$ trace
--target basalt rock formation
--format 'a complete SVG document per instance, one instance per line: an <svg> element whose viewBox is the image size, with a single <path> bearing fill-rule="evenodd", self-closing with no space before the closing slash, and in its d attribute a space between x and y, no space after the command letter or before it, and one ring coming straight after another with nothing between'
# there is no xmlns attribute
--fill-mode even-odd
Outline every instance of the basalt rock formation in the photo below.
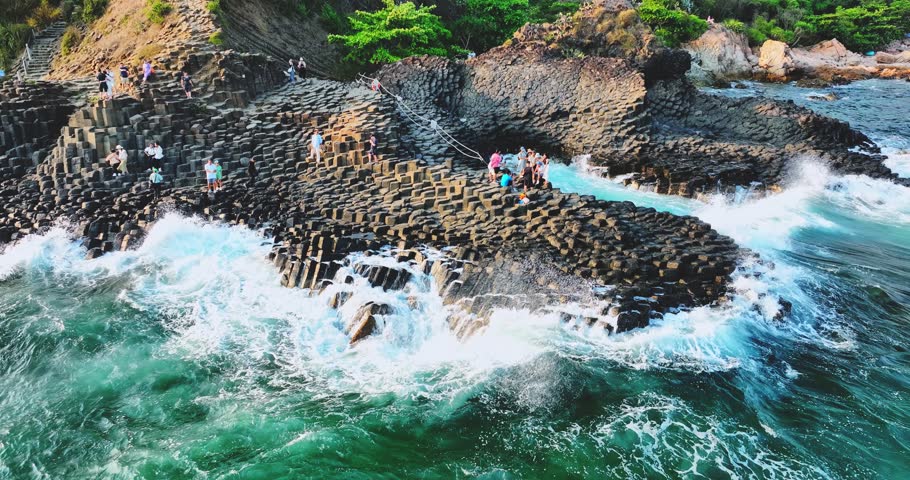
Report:
<svg viewBox="0 0 910 480"><path fill-rule="evenodd" d="M657 46L635 15L622 1L586 6L567 24L524 27L505 45L463 62L428 57L410 58L384 68L378 75L383 85L424 117L433 118L449 130L466 136L483 149L531 146L566 157L585 154L607 176L634 174L629 183L652 186L657 192L691 196L704 192L729 192L739 186L771 190L780 189L793 165L808 157L819 158L838 172L857 173L904 182L886 168L873 142L846 124L791 104L762 99L726 99L699 92L684 77L691 61L687 52ZM406 146L430 159L457 154L454 150L429 140L427 126L421 121L406 122L401 137ZM577 38L581 35L592 35L594 39Z"/></svg>
<svg viewBox="0 0 910 480"><path fill-rule="evenodd" d="M168 211L184 212L215 221L264 229L275 242L271 257L285 286L320 290L349 280L339 273L353 253L395 247L396 260L431 275L440 294L453 309L452 328L465 336L480 327L493 308L556 309L574 303L598 310L592 321L616 333L647 325L651 318L676 309L722 301L741 252L734 243L699 220L542 188L531 191L532 204L519 207L515 194L487 181L484 170L449 158L439 162L409 158L397 133L403 130L393 98L357 85L311 79L291 86L277 86L281 76L240 77L224 74L214 76L206 100L188 99L173 91L174 73L161 71L157 80L140 88L138 98L122 97L76 109L54 84L4 86L0 96L21 100L1 102L6 157L0 189L4 198L0 240L11 241L39 232L63 219L82 238L89 258L139 245L150 225ZM166 147L162 171L167 182L161 199L155 199L145 179L149 173L140 150L152 139ZM401 289L412 278L404 269L355 265L351 271L378 289ZM378 330L385 306L366 307L349 330L353 343ZM201 57L188 55L183 69L204 69L211 65L269 65L256 55L232 56L214 64L204 52ZM204 164L209 158L222 161L227 187L214 195L203 192ZM102 159L114 145L122 145L129 153L131 173L119 176ZM327 146L321 164L308 157L307 138L314 128L323 128ZM380 161L371 164L364 153L370 132L381 138ZM249 180L244 171L251 160L258 166L259 178ZM339 293L332 301L339 307L347 300Z"/></svg>

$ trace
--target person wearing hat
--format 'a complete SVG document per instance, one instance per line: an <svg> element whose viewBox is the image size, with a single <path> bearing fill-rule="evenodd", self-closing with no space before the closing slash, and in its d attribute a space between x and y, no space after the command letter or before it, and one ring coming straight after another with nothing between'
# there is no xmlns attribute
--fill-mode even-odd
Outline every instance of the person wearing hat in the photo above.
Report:
<svg viewBox="0 0 910 480"><path fill-rule="evenodd" d="M117 170L121 173L118 174L121 175L129 173L127 165L128 158L128 154L126 150L121 146L117 145L116 149L118 153L118 158L120 161L119 166Z"/></svg>

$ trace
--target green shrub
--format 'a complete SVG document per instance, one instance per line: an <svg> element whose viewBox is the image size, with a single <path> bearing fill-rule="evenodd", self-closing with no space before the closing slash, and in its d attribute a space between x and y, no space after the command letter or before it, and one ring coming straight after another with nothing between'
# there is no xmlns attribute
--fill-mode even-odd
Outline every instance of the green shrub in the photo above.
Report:
<svg viewBox="0 0 910 480"><path fill-rule="evenodd" d="M741 33L741 34L746 32L746 25L741 21L734 19L728 19L723 21L723 25L728 29L736 33Z"/></svg>
<svg viewBox="0 0 910 480"><path fill-rule="evenodd" d="M81 44L83 37L81 30L73 26L69 26L64 33L61 42L61 52L63 56L67 56L71 53Z"/></svg>
<svg viewBox="0 0 910 480"><path fill-rule="evenodd" d="M206 9L211 13L216 14L220 14L221 10L220 0L209 0L206 5Z"/></svg>
<svg viewBox="0 0 910 480"><path fill-rule="evenodd" d="M461 43L461 47L466 49L484 51L496 46L500 45L528 20L529 12L529 5L528 0L464 0L464 12L454 23L451 29L456 35Z"/></svg>
<svg viewBox="0 0 910 480"><path fill-rule="evenodd" d="M164 23L165 17L171 13L173 9L172 5L162 0L147 0L146 16L152 23L159 24Z"/></svg>
<svg viewBox="0 0 910 480"><path fill-rule="evenodd" d="M655 34L664 44L674 47L680 44L697 38L709 28L705 20L675 8L670 8L676 3L671 0L644 0L639 7L639 15L642 21L651 26Z"/></svg>
<svg viewBox="0 0 910 480"><path fill-rule="evenodd" d="M865 51L875 49L894 40L900 39L905 33L910 32L910 0L895 0L889 3L881 1L867 0L862 5L850 8L838 8L832 13L813 16L805 19L805 24L812 26L807 29L815 34L810 39L817 40L834 37L841 41L845 46L855 51Z"/></svg>
<svg viewBox="0 0 910 480"><path fill-rule="evenodd" d="M212 45L219 46L223 45L224 41L223 40L222 33L220 30L213 33L209 36L208 40Z"/></svg>
<svg viewBox="0 0 910 480"><path fill-rule="evenodd" d="M29 26L40 30L59 20L62 16L62 9L60 8L51 6L47 0L42 0L39 4L31 13L26 22Z"/></svg>
<svg viewBox="0 0 910 480"><path fill-rule="evenodd" d="M82 0L82 9L81 16L83 21L88 24L99 18L104 14L107 4L107 0Z"/></svg>
<svg viewBox="0 0 910 480"><path fill-rule="evenodd" d="M374 12L357 11L349 17L352 34L345 35L333 34L328 36L329 42L340 43L348 50L346 59L357 64L378 64L395 62L405 57L416 55L447 55L451 50L447 43L451 38L451 32L443 26L440 17L431 13L435 6L417 6L409 1L397 5L394 0L383 0L383 8Z"/></svg>
<svg viewBox="0 0 910 480"><path fill-rule="evenodd" d="M31 28L26 23L16 23L8 24L0 22L0 66L6 70L12 67L26 43Z"/></svg>
<svg viewBox="0 0 910 480"><path fill-rule="evenodd" d="M324 3L320 12L320 21L323 26L328 32L338 34L348 31L348 23L345 18L341 15L328 3Z"/></svg>

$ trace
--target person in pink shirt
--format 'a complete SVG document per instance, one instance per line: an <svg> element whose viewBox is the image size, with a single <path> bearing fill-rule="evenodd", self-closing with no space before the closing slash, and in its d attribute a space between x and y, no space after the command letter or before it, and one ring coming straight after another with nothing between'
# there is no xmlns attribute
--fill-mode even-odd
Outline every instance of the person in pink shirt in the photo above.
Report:
<svg viewBox="0 0 910 480"><path fill-rule="evenodd" d="M495 182L496 180L496 175L499 173L502 162L502 157L500 151L496 150L494 154L490 156L490 160L488 164L489 176L490 181Z"/></svg>

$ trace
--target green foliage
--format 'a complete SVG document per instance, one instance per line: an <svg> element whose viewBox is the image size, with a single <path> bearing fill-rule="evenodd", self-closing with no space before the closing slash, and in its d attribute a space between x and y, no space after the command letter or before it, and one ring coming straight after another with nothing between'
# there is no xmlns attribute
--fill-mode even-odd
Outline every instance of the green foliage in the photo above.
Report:
<svg viewBox="0 0 910 480"><path fill-rule="evenodd" d="M81 44L83 37L81 30L73 26L69 26L64 33L61 42L61 52L63 56L67 56L71 53Z"/></svg>
<svg viewBox="0 0 910 480"><path fill-rule="evenodd" d="M146 16L152 23L159 24L163 23L166 16L170 14L173 9L172 5L162 0L147 0Z"/></svg>
<svg viewBox="0 0 910 480"><path fill-rule="evenodd" d="M677 3L672 0L644 0L639 7L639 15L641 20L653 28L655 35L668 46L677 46L681 43L695 39L708 29L708 25L706 21L677 8Z"/></svg>
<svg viewBox="0 0 910 480"><path fill-rule="evenodd" d="M743 24L751 44L758 45L770 38L798 45L805 45L836 37L849 48L856 51L864 51L877 48L910 32L910 0L692 0L693 12L703 17L712 16L717 20L724 19L724 24L735 21Z"/></svg>
<svg viewBox="0 0 910 480"><path fill-rule="evenodd" d="M561 14L570 15L579 9L581 2L577 1L541 0L529 0L529 7L528 15L524 22L541 23L554 22Z"/></svg>
<svg viewBox="0 0 910 480"><path fill-rule="evenodd" d="M810 30L814 33L813 39L832 37L837 38L849 48L856 51L861 51L873 50L887 43L900 38L906 33L910 31L910 0L895 0L890 3L879 0L864 1L860 6L849 8L839 7L832 13L813 16L805 22L811 26Z"/></svg>
<svg viewBox="0 0 910 480"><path fill-rule="evenodd" d="M347 19L341 15L328 3L323 3L320 13L320 22L327 31L334 34L338 34L347 33L349 25Z"/></svg>
<svg viewBox="0 0 910 480"><path fill-rule="evenodd" d="M31 29L26 23L0 23L0 67L7 69L11 67L24 47L29 35Z"/></svg>
<svg viewBox="0 0 910 480"><path fill-rule="evenodd" d="M344 35L340 34L329 35L328 41L341 44L349 51L345 59L360 64L374 64L391 63L406 57L416 55L447 55L450 51L446 44L451 37L451 32L443 26L440 17L432 13L435 6L418 6L409 1L396 5L394 0L383 0L383 8L374 12L357 11L348 18L352 33Z"/></svg>
<svg viewBox="0 0 910 480"><path fill-rule="evenodd" d="M41 0L37 7L32 11L26 22L29 26L40 30L59 20L62 16L62 9L51 5L48 0Z"/></svg>
<svg viewBox="0 0 910 480"><path fill-rule="evenodd" d="M222 33L220 30L211 34L208 39L209 43L216 46L222 46L224 42L223 39Z"/></svg>
<svg viewBox="0 0 910 480"><path fill-rule="evenodd" d="M456 32L463 49L484 51L501 44L528 20L530 8L527 0L463 0L464 12L454 23L452 31Z"/></svg>
<svg viewBox="0 0 910 480"><path fill-rule="evenodd" d="M86 24L90 23L99 18L103 15L107 5L107 0L83 0L82 5L82 11L81 15L82 19Z"/></svg>
<svg viewBox="0 0 910 480"><path fill-rule="evenodd" d="M746 25L742 21L734 19L728 19L723 21L723 25L730 30L736 33L746 33Z"/></svg>
<svg viewBox="0 0 910 480"><path fill-rule="evenodd" d="M208 12L218 15L221 13L221 0L209 0L206 4L206 8Z"/></svg>

